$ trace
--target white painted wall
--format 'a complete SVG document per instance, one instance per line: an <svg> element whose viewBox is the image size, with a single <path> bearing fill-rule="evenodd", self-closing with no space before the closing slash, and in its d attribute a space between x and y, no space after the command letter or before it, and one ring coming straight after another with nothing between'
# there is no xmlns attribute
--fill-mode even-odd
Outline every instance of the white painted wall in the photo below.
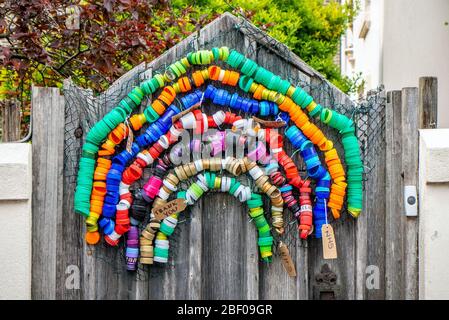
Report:
<svg viewBox="0 0 449 320"><path fill-rule="evenodd" d="M341 63L343 73L351 77L356 73L361 73L366 84L365 88L370 89L374 89L382 83L382 43L383 15L383 0L372 0L369 2L366 0L360 0L360 12L354 21L352 29L348 31L346 35L343 39L343 51ZM364 23L369 23L369 31L364 39L359 37ZM351 59L351 52L353 52L353 59Z"/></svg>
<svg viewBox="0 0 449 320"><path fill-rule="evenodd" d="M449 25L444 24L449 22L449 0L391 0L385 2L383 65L383 82L388 90L393 89L399 89L403 87L418 87L418 78L422 76L437 76L439 81L438 96L439 101L438 124L439 128L449 128Z"/></svg>
<svg viewBox="0 0 449 320"><path fill-rule="evenodd" d="M449 257L447 253L449 246L449 211L447 203L449 192L449 129L429 129L420 131L419 162L419 282L419 293L420 299L449 299L449 274L447 270L449 263Z"/></svg>
<svg viewBox="0 0 449 320"><path fill-rule="evenodd" d="M32 218L31 213L31 192L32 184L31 161L31 144L5 143L0 145L0 266L0 299L31 299L31 250L32 248L31 237Z"/></svg>
<svg viewBox="0 0 449 320"><path fill-rule="evenodd" d="M438 128L449 128L449 0L370 0L369 8L365 11L365 3L369 0L361 0L361 11L354 22L353 29L348 32L348 39L353 34L353 42L354 60L352 64L343 52L348 45L347 39L343 38L342 69L343 73L350 76L355 72L362 72L366 83L366 90L376 88L379 84L384 84L387 90L399 90L405 87L417 87L420 76L438 76L439 88L439 98ZM370 29L365 39L358 38L363 22L369 18L371 24Z"/></svg>

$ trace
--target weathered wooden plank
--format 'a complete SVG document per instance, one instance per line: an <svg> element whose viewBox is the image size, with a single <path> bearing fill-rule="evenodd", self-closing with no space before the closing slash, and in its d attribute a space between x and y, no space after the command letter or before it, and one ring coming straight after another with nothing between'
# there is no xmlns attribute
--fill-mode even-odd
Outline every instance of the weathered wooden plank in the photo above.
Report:
<svg viewBox="0 0 449 320"><path fill-rule="evenodd" d="M258 258L257 245L254 224L249 222L246 204L242 204L232 196L225 194L215 194L203 199L203 204L202 237L203 235L202 258L202 299L224 299L228 298L237 299L257 298ZM245 51L245 39L238 31L233 28L233 21L222 16L219 21L215 20L215 27L202 29L199 33L197 42L200 49L209 49L213 46L227 46L241 51ZM204 110L210 114L222 109L210 104ZM233 150L226 149L222 157L233 156ZM245 177L241 177L242 181L247 184L249 180ZM214 86L221 87L220 83L213 83ZM229 87L222 86L228 90Z"/></svg>
<svg viewBox="0 0 449 320"><path fill-rule="evenodd" d="M402 162L403 180L404 186L410 185L417 186L418 172L418 151L417 153L418 144L419 114L418 101L418 88L404 88L402 91L402 112L401 116L402 120ZM405 299L410 300L418 299L418 256L417 252L418 246L418 217L406 217L403 211L404 226L405 230L404 246L405 250L404 254L405 266L404 274L405 288Z"/></svg>
<svg viewBox="0 0 449 320"><path fill-rule="evenodd" d="M242 280L244 276L245 253L246 249L245 236L241 231L243 224L248 224L247 211L246 204L240 204L233 196L225 194L211 194L203 199L203 230L202 234L203 240L203 244L202 259L202 287L203 299L245 299L245 284Z"/></svg>
<svg viewBox="0 0 449 320"><path fill-rule="evenodd" d="M297 223L291 216L291 211L284 211L284 217L286 234L278 239L287 244L291 255L297 270L297 277L293 278L288 275L283 266L277 249L271 264L261 266L260 271L261 276L260 283L260 298L265 299L308 299L307 260L307 242L300 241L297 230ZM282 59L266 48L264 44L258 44L257 53L257 62L261 65L285 78L289 79L294 83L298 81L302 84L310 82L309 77L304 74L293 65L286 63ZM303 161L297 161L301 158L298 156L293 159L299 168L303 168ZM287 141L284 145L287 153L292 154L294 150L290 149L290 145ZM249 42L254 44L254 39L247 36ZM254 52L254 48L250 51Z"/></svg>
<svg viewBox="0 0 449 320"><path fill-rule="evenodd" d="M188 254L188 264L189 266L187 275L187 288L186 297L189 299L202 299L202 285L203 271L201 258L202 258L203 247L202 228L203 222L202 211L202 207L199 206L191 211L193 216L191 223L189 233L189 246L185 250Z"/></svg>
<svg viewBox="0 0 449 320"><path fill-rule="evenodd" d="M197 209L200 204L192 208L193 217L191 221L182 226L182 233L179 240L179 246L176 253L174 272L170 270L163 272L163 276L150 277L150 298L157 294L161 296L158 288L158 282L163 281L162 288L171 291L162 296L168 299L180 298L197 299L201 297L201 250L202 210ZM231 28L231 26L225 24L224 19L217 19L213 23L202 30L200 35L196 32L188 37L187 39L171 49L150 63L146 66L157 72L162 72L164 68L180 57L184 56L190 51L198 48L210 39L216 36L222 30Z"/></svg>
<svg viewBox="0 0 449 320"><path fill-rule="evenodd" d="M385 255L386 262L385 277L386 284L385 285L386 294L385 298L391 300L403 300L405 295L404 286L404 276L403 254L404 250L403 227L403 198L402 169L402 126L401 114L402 100L401 91L388 92L386 114L386 127L385 131L386 137L386 186L385 190L386 198L385 241L386 252Z"/></svg>
<svg viewBox="0 0 449 320"><path fill-rule="evenodd" d="M164 270L153 270L156 272L150 272L150 277L148 285L149 285L148 289L149 291L148 295L149 299L158 299L171 300L176 299L176 286L182 286L186 279L180 279L178 283L175 280L175 274L172 269L168 268ZM175 46L174 48L165 54L161 62L168 65L171 61L175 61L177 54ZM187 248L182 244L178 249L177 253L181 252ZM186 265L179 265L178 263L177 270L181 270ZM153 65L150 67L155 71L155 66Z"/></svg>
<svg viewBox="0 0 449 320"><path fill-rule="evenodd" d="M369 174L367 186L367 195L370 201L368 202L365 210L367 221L366 239L367 247L367 268L361 268L366 274L366 291L365 295L366 299L375 300L385 299L385 259L385 230L386 198L385 190L386 184L386 157L384 120L385 122L385 105L380 104L370 116L373 117L368 134L370 138L371 145L369 147L371 154L371 158L375 160L375 166Z"/></svg>
<svg viewBox="0 0 449 320"><path fill-rule="evenodd" d="M366 270L368 255L368 216L367 214L368 208L373 202L370 196L369 187L370 182L364 183L364 201L363 203L364 209L361 215L357 219L355 226L355 239L356 243L355 250L355 297L358 301L366 298ZM369 127L369 115L364 114L358 121L358 130L366 131ZM362 141L363 158L366 159L371 156L368 145L369 141L366 140Z"/></svg>
<svg viewBox="0 0 449 320"><path fill-rule="evenodd" d="M297 274L296 281L297 291L296 289L297 295L296 299L301 300L309 300L309 283L310 279L308 277L308 242L299 239L299 235L295 242L296 248L296 270ZM292 248L288 250L295 250Z"/></svg>
<svg viewBox="0 0 449 320"><path fill-rule="evenodd" d="M64 213L66 217L63 222L63 237L68 240L64 242L63 247L66 257L62 257L65 265L75 264L81 266L82 286L81 294L83 299L113 299L118 297L125 298L133 298L133 290L129 289L133 277L124 272L124 276L120 278L117 276L118 270L123 269L122 261L119 257L122 253L112 248L108 248L102 245L92 246L87 245L84 240L85 226L82 219L73 212L73 201L75 182L73 163L66 163L67 168L64 173ZM67 119L65 136L66 146L65 150L67 159L79 158L82 143L89 129L118 103L133 87L139 83L139 75L145 69L145 64L141 64L121 77L107 90L95 98L92 91L76 88L70 80L64 81L64 88L77 91L78 98L73 102L74 96L67 100L69 111L71 119ZM68 299L72 297L69 291L63 291L64 297ZM76 136L74 131L81 127L81 136ZM71 102L79 104L75 110L69 105ZM63 267L58 273L65 275ZM78 232L73 230L76 225Z"/></svg>
<svg viewBox="0 0 449 320"><path fill-rule="evenodd" d="M162 280L154 280L153 270L150 270L150 282L149 286L150 298L157 299L201 299L201 257L202 235L201 230L197 230L197 225L201 227L202 215L202 202L200 199L197 204L186 210L186 213L180 216L180 220L175 234L170 241L170 248L173 259L172 265L168 266L169 270L156 270L157 273L162 273ZM159 288L156 281L162 282L164 286ZM160 277L156 273L156 278Z"/></svg>
<svg viewBox="0 0 449 320"><path fill-rule="evenodd" d="M76 184L76 171L78 166L77 162L81 153L81 146L84 136L83 131L87 128L89 123L85 118L89 115L83 111L88 109L75 107L71 104L88 103L87 99L93 98L92 91L76 87L69 78L64 81L64 90L70 90L72 95L64 96L65 104L64 147L63 196L62 213L63 217L61 233L64 240L61 245L62 247L62 254L59 258L58 278L59 276L61 285L58 289L59 295L61 299L95 299L90 294L95 282L91 280L95 275L91 270L96 270L94 262L85 264L84 259L87 255L85 252L86 247L83 240L84 230L83 218L79 215L74 213L74 195ZM67 276L67 268L72 268L80 273L80 282L78 289L66 288L63 284ZM76 91L77 97L73 96Z"/></svg>
<svg viewBox="0 0 449 320"><path fill-rule="evenodd" d="M246 292L243 298L248 299L259 299L259 256L257 243L258 239L257 231L253 223L244 223L243 226L242 231L245 236L246 249L244 253L245 257L244 279L246 290ZM244 42L243 47L248 58L257 59L256 53L257 49L257 43L250 41L247 36L244 36ZM234 156L238 158L238 155Z"/></svg>
<svg viewBox="0 0 449 320"><path fill-rule="evenodd" d="M404 88L402 91L402 127L403 133L402 146L403 154L402 159L403 181L404 185L412 185L417 186L418 176L418 129L425 128L434 127L437 120L437 107L436 96L437 98L436 80L431 78L420 79L420 89L414 88ZM404 217L405 223L405 241L404 245L405 249L404 257L405 261L405 299L418 299L418 227L419 217Z"/></svg>
<svg viewBox="0 0 449 320"><path fill-rule="evenodd" d="M39 124L33 127L33 169L32 216L33 227L32 262L33 266L32 283L32 299L58 299L57 290L65 285L57 275L61 246L63 240L61 232L63 193L63 178L64 116L64 100L57 88L44 88L32 87L32 94L33 122Z"/></svg>
<svg viewBox="0 0 449 320"><path fill-rule="evenodd" d="M316 284L315 276L321 272L322 267L326 264L329 266L331 271L337 275L337 284L341 290L336 291L336 298L351 299L355 299L355 284L354 282L356 270L355 265L355 247L359 240L355 238L355 220L348 213L343 210L340 219L334 221L329 211L329 222L334 228L337 245L338 259L334 260L324 260L321 239L311 239L309 242L309 298L314 299L319 299L319 297L313 295ZM312 88L311 93L315 100L323 106L332 108L336 104L348 104L347 100L341 92L330 87L327 82L323 82L320 78L311 78L311 84ZM318 122L317 124L329 139L333 141L336 148L343 161L344 155L343 149L339 141L341 141L338 132Z"/></svg>
<svg viewBox="0 0 449 320"><path fill-rule="evenodd" d="M301 300L309 300L309 282L310 280L308 276L308 240L300 240L298 229L298 224L297 222L293 224L293 231L291 235L295 240L289 248L290 252L296 251L296 271L297 275L296 280L296 299ZM293 77L295 77L301 82L301 86L306 85L310 85L310 78L300 70L288 65L283 65L283 74L287 79L289 74ZM286 152L292 155L294 151L290 143L284 143ZM295 161L298 168L301 169L305 167L304 161ZM297 159L301 158L298 152L296 154ZM306 178L306 173L304 173L302 178ZM285 70L290 68L292 70Z"/></svg>
<svg viewBox="0 0 449 320"><path fill-rule="evenodd" d="M274 299L289 300L296 299L296 279L289 276L285 270L280 259L277 248L273 248L275 254L274 255L271 264L262 264L260 270L260 297L263 299ZM264 46L257 44L257 53L256 62L269 70L273 70L273 65L278 65L279 67L278 72L282 72L289 67L280 63L281 59L267 50ZM293 233L288 233L280 237L288 247L293 261L296 261L296 248L292 248L290 241L291 242L295 243L294 239L295 235L295 231L293 228ZM284 222L289 221L286 216L292 213L286 210L284 213ZM271 204L267 203L265 206L265 210L269 211ZM286 224L285 228L287 231L291 230ZM276 235L274 230L272 228L272 233ZM275 241L275 246L277 245Z"/></svg>
<svg viewBox="0 0 449 320"><path fill-rule="evenodd" d="M82 273L82 299L90 300L99 299L117 299L118 290L116 273L114 272L119 254L117 248L110 248L103 243L93 246L86 243L83 236L87 230L83 218L74 213L73 202L75 185L74 177L70 177L71 172L66 174L68 180L65 186L64 194L66 198L64 212L70 217L67 222L67 229L74 225L78 225L77 234L79 245L81 249L78 253L75 248L68 247L64 250L73 256L76 254L81 255ZM72 120L75 128L79 126L82 130L82 136L77 136L72 132L66 132L66 143L76 143L78 147L71 147L75 150L77 160L81 154L81 147L90 128L106 114L112 107L118 97L112 95L108 103L109 107L105 103L106 100L104 96L94 97L93 93L89 90L83 91L77 89L77 95L85 98L85 103L82 107L78 106L78 110L77 118ZM83 104L82 100L75 103ZM66 87L74 84L65 84ZM121 78L127 78L126 74ZM68 104L68 108L73 107Z"/></svg>
<svg viewBox="0 0 449 320"><path fill-rule="evenodd" d="M436 128L438 123L438 79L435 77L421 77L419 80L419 110L420 128Z"/></svg>
<svg viewBox="0 0 449 320"><path fill-rule="evenodd" d="M149 284L148 267L146 266L138 265L138 269L137 272L128 272L127 276L129 292L129 299L136 300L148 300L149 290L148 291ZM152 68L146 68L146 65L141 64L138 72L139 74L139 81L142 82L152 77ZM144 110L151 101L151 97L146 97L142 102L137 112L143 112ZM144 171L144 175L142 181L147 181L149 177L146 173L149 171L148 168ZM141 129L139 133L140 134L144 131ZM141 182L140 185L143 185L143 183Z"/></svg>
<svg viewBox="0 0 449 320"><path fill-rule="evenodd" d="M97 286L96 289L97 293L102 292L107 292L106 297L110 299L148 299L148 278L145 272L127 272L124 263L124 255L123 248L117 249L118 248L97 247L97 265L102 265L96 271ZM99 113L105 114L118 105L121 99L144 79L151 75L151 70L146 70L146 63L141 63L118 79L118 80L95 100L96 107ZM141 112L146 106L143 102L139 108ZM109 277L103 275L109 273ZM105 287L110 289L105 291Z"/></svg>
<svg viewBox="0 0 449 320"><path fill-rule="evenodd" d="M357 268L355 263L356 251L358 244L358 240L356 237L356 224L358 223L358 219L354 218L347 213L343 212L341 218L335 222L337 228L336 233L336 237L340 238L339 259L338 257L340 271L342 269L342 285L346 287L346 290L342 290L343 299L355 299L355 290L356 290L354 281ZM324 85L327 87L331 94L330 108L335 108L336 105L344 108L340 111L351 117L355 106L353 101L345 94L333 85L322 79ZM328 126L328 132L329 136L337 145L337 149L342 158L342 162L345 162L345 154L341 142L342 137L338 130L332 129ZM366 206L361 214L365 214Z"/></svg>
<svg viewBox="0 0 449 320"><path fill-rule="evenodd" d="M172 295L167 296L167 298L199 299L203 294L202 286L205 284L202 280L202 274L217 272L213 270L201 272L203 264L202 261L202 233L202 229L218 221L204 222L202 215L208 210L202 207L202 200L192 208L192 220L184 226L181 234L178 240L179 246L177 249L176 258L175 272L171 272L171 276L165 274L165 279L168 279L164 288L175 288ZM170 50L166 54L149 64L154 68L161 70L164 67L183 56L193 49L197 50L203 46L211 47L206 41L217 36L220 30L231 29L231 26L225 24L225 19L220 19L213 22L218 25L216 28L208 27L202 30L200 34L193 35ZM208 108L208 112L212 113L218 109ZM151 279L150 287L154 286L154 278ZM232 207L238 204L228 204ZM222 197L218 194L217 197Z"/></svg>
<svg viewBox="0 0 449 320"><path fill-rule="evenodd" d="M185 224L178 239L176 240L178 245L176 255L175 255L177 262L175 265L175 271L170 281L167 285L175 286L175 299L201 299L202 295L201 287L202 285L202 265L201 261L202 253L202 245L203 212L202 199L198 204L191 208L191 220ZM176 46L175 56L177 60L193 49L189 47L190 42L185 41ZM170 64L170 60L165 63Z"/></svg>
<svg viewBox="0 0 449 320"><path fill-rule="evenodd" d="M84 256L84 267L88 271L91 265L95 265L95 269L91 270L93 275L91 281L94 285L93 292L95 299L148 299L148 278L145 274L141 275L144 279L139 279L139 273L127 272L124 263L124 248L111 248L107 244L90 246L83 241L83 245L88 254ZM91 102L99 116L99 120L107 113L117 106L121 99L125 97L144 78L142 74L145 70L146 64L143 62L123 75L112 84L107 90L102 93ZM89 254L89 250L94 250L93 258L94 262ZM85 227L83 224L83 235L85 231ZM143 105L139 108L142 112ZM92 284L87 285L92 287Z"/></svg>
<svg viewBox="0 0 449 320"><path fill-rule="evenodd" d="M20 107L19 102L13 99L9 99L4 101L0 104L1 108L1 119L2 123L1 132L2 142L12 142L20 140L21 130L21 122Z"/></svg>
<svg viewBox="0 0 449 320"><path fill-rule="evenodd" d="M364 197L364 210L357 220L355 227L355 239L356 243L355 254L355 298L358 300L362 300L366 298L366 271L368 255L368 236L367 238L368 230L368 220L367 209L369 205L373 203L369 191L370 188L365 184Z"/></svg>

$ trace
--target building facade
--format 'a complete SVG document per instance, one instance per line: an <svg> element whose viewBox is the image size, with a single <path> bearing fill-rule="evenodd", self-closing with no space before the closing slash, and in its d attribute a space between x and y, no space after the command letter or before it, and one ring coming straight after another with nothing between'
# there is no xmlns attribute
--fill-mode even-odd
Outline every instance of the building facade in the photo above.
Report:
<svg viewBox="0 0 449 320"><path fill-rule="evenodd" d="M438 128L449 128L449 0L358 0L360 8L358 15L342 40L341 51L341 66L343 74L350 76L360 73L365 83L364 91L375 88L381 84L385 85L386 90L396 90L406 87L417 87L420 76L438 76L438 98L439 102L438 121ZM352 0L342 0L347 2Z"/></svg>

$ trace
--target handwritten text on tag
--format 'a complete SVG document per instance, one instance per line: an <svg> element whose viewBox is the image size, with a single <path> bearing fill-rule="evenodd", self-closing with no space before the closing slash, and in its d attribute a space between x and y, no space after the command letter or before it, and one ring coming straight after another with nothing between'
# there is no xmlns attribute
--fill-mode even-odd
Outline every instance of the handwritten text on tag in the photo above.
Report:
<svg viewBox="0 0 449 320"><path fill-rule="evenodd" d="M152 209L152 213L154 214L156 219L160 221L173 214L181 212L186 208L186 204L184 199L176 199L169 202L162 206L157 207Z"/></svg>

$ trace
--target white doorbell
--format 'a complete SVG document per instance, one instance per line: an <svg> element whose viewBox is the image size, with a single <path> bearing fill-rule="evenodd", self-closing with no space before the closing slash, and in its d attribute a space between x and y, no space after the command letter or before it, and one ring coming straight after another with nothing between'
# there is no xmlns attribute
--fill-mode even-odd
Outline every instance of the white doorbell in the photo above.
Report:
<svg viewBox="0 0 449 320"><path fill-rule="evenodd" d="M417 190L416 186L404 186L404 199L405 215L410 217L417 216L418 216L418 205Z"/></svg>

